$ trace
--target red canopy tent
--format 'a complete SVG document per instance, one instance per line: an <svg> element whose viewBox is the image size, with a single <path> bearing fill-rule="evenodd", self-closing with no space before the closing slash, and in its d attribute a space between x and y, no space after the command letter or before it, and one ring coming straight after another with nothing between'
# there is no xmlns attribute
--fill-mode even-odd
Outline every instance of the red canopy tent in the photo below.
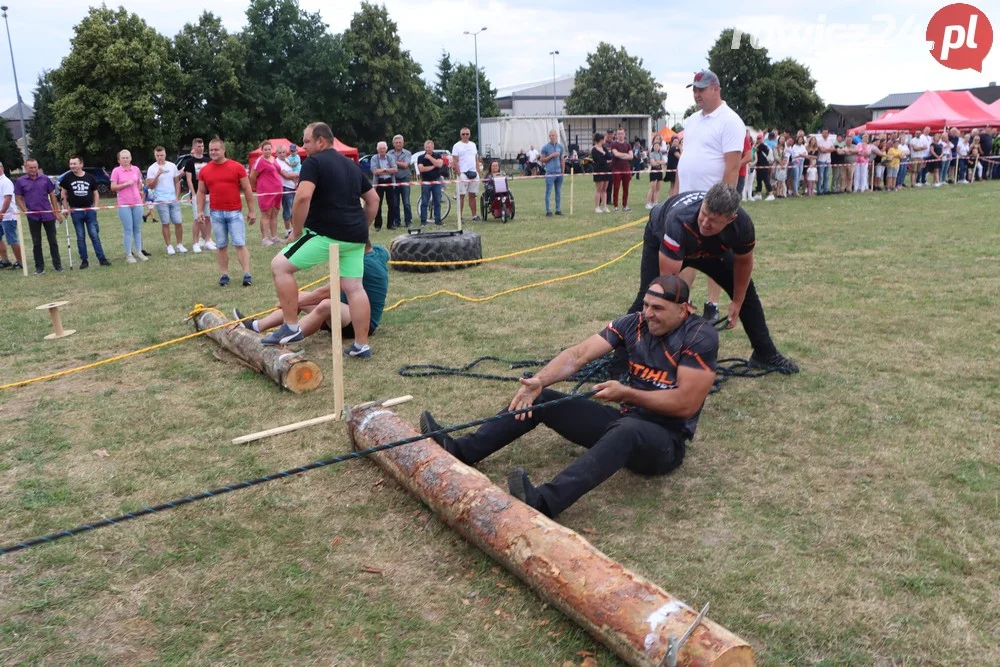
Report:
<svg viewBox="0 0 1000 667"><path fill-rule="evenodd" d="M891 110L887 110L878 120L887 120L900 111L899 109L895 109ZM855 134L863 134L866 130L866 125L862 123L862 125L849 129L848 132L852 132Z"/></svg>
<svg viewBox="0 0 1000 667"><path fill-rule="evenodd" d="M887 119L879 119L866 124L866 131L889 130L916 130L928 126L934 131L939 131L946 127L955 127L967 129L1000 123L1000 116L968 91L926 91L907 108Z"/></svg>
<svg viewBox="0 0 1000 667"><path fill-rule="evenodd" d="M998 101L986 106L996 115L1000 116L1000 100L996 100Z"/></svg>
<svg viewBox="0 0 1000 667"><path fill-rule="evenodd" d="M357 163L360 156L358 149L347 145L334 138L334 148L343 155L352 159ZM268 139L275 150L280 146L284 146L287 150L291 143L288 139L282 138ZM263 154L259 148L248 154L248 164L252 165L255 160ZM307 154L301 146L297 146L299 156L303 159L307 158Z"/></svg>

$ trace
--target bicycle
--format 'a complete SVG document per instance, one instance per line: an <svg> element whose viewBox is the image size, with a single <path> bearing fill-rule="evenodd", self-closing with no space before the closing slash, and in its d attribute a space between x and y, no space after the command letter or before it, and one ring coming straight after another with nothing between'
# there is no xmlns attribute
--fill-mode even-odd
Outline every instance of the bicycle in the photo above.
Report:
<svg viewBox="0 0 1000 667"><path fill-rule="evenodd" d="M443 222L447 218L451 211L452 207L452 196L448 193L449 182L445 181L442 184L440 201L441 211L441 220ZM428 201L428 220L432 222L433 212L433 207L432 202ZM417 203L418 209L422 205L423 197L423 190L421 187L421 193Z"/></svg>

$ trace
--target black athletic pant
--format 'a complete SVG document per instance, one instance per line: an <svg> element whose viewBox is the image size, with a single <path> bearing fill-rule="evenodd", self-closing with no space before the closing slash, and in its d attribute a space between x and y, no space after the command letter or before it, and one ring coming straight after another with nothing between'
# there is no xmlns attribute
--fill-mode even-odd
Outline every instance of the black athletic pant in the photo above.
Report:
<svg viewBox="0 0 1000 667"><path fill-rule="evenodd" d="M386 228L391 229L395 228L399 217L397 210L397 198L393 191L394 189L390 184L383 186L375 186L379 197L379 203L377 213L373 225L376 230L380 230L383 227L382 208L384 200L388 202L386 218Z"/></svg>
<svg viewBox="0 0 1000 667"><path fill-rule="evenodd" d="M756 189L762 196L765 188L768 194L772 192L770 168L762 167L758 167L756 170Z"/></svg>
<svg viewBox="0 0 1000 667"><path fill-rule="evenodd" d="M767 327L763 309L751 278L739 316L754 351L758 356L767 357L775 353L776 348L771 338ZM713 279L732 299L734 284L733 266L734 262L733 254L731 250L720 256L684 260L681 268L692 267ZM640 286L636 298L628 312L632 313L641 311L646 289L651 281L659 275L659 249L660 239L655 237L648 228L645 233L640 272Z"/></svg>
<svg viewBox="0 0 1000 667"><path fill-rule="evenodd" d="M552 518L559 514L588 492L602 483L623 467L642 475L663 475L681 465L685 451L685 435L654 422L631 416L622 416L614 406L580 398L536 411L522 422L510 417L486 424L474 433L457 439L458 451L455 457L468 464L474 464L532 430L539 424L544 424L568 440L588 449L551 481L536 487L544 500L545 507L536 508ZM545 389L535 401L535 405L567 396L557 391Z"/></svg>
<svg viewBox="0 0 1000 667"><path fill-rule="evenodd" d="M61 260L58 245L58 239L56 233L56 224L54 220L48 221L42 221L28 217L29 229L32 240L33 259L36 271L44 270L44 257L42 251L42 230L44 229L48 242L52 262L55 269L61 269Z"/></svg>

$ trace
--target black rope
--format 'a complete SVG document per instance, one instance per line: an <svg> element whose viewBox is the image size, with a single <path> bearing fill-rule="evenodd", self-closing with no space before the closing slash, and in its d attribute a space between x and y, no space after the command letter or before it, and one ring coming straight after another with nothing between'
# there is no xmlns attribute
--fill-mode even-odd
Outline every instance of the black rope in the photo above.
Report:
<svg viewBox="0 0 1000 667"><path fill-rule="evenodd" d="M435 364L414 364L401 367L398 372L401 376L409 377L457 376L499 381L517 381L522 377L530 377L532 373L527 371L522 375L507 375L474 370L481 364L488 362L504 363L512 370L543 367L552 360L511 360L493 356L482 356L463 366L452 367ZM748 360L736 357L717 360L716 376L710 394L718 393L725 382L734 377L753 378L761 377L779 370L775 368L755 368L750 366ZM598 383L616 379L626 383L625 379L613 373L613 356L609 354L588 363L566 380L575 382L574 393L583 385L589 383Z"/></svg>
<svg viewBox="0 0 1000 667"><path fill-rule="evenodd" d="M42 544L46 544L87 532L178 507L198 501L218 496L346 461L359 458L423 440L432 436L454 432L485 424L511 416L544 409L550 406L572 400L592 397L596 392L590 391L582 394L573 394L525 408L499 414L454 426L442 428L436 431L411 437L300 466L230 485L206 491L128 513L54 532L18 543L0 547L0 556L19 551Z"/></svg>

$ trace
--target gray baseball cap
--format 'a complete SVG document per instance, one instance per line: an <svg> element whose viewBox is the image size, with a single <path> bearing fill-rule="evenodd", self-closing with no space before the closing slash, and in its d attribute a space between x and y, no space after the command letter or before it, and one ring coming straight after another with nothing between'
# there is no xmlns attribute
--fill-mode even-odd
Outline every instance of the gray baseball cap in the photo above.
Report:
<svg viewBox="0 0 1000 667"><path fill-rule="evenodd" d="M687 86L689 88L693 87L700 88L705 88L711 86L721 86L720 82L716 74L709 70L705 69L696 73L692 83Z"/></svg>

